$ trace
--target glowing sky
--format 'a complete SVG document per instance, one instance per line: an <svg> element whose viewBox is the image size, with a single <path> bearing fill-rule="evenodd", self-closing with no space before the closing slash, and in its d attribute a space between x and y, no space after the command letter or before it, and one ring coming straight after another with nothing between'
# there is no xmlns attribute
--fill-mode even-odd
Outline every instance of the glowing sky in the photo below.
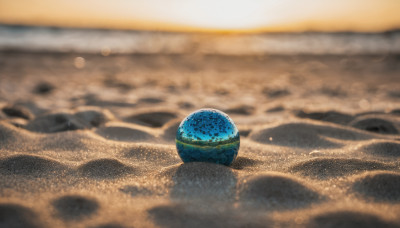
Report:
<svg viewBox="0 0 400 228"><path fill-rule="evenodd" d="M112 0L80 0L0 0L0 23L11 24L45 25L60 26L111 28L163 30L194 31L302 31L306 30L329 31L380 31L400 27L400 0L325 0L321 1L313 0Z"/></svg>

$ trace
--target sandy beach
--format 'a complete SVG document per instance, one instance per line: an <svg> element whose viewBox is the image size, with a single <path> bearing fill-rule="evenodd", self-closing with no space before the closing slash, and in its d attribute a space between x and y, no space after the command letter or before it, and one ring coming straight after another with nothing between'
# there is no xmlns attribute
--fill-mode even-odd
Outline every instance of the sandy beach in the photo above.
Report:
<svg viewBox="0 0 400 228"><path fill-rule="evenodd" d="M395 55L267 55L135 54L99 54L1 50L0 56L0 227L95 227L99 228L144 227L400 227L400 57ZM200 108L214 108L226 112L233 120L240 131L241 141L238 157L231 167L208 163L182 163L175 148L175 134L178 126L185 116Z"/></svg>

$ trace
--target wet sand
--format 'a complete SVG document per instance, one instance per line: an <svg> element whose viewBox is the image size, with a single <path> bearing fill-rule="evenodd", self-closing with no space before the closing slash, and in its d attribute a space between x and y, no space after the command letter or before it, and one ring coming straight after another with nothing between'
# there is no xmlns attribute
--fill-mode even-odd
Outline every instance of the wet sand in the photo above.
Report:
<svg viewBox="0 0 400 228"><path fill-rule="evenodd" d="M400 57L395 55L345 56L341 55L263 56L183 55L111 55L107 57L93 54L1 51L0 59L0 227L273 227L400 227ZM230 167L206 163L182 163L175 149L175 132L181 120L195 110L206 107L219 109L229 114L239 129L241 136L241 146L237 160Z"/></svg>

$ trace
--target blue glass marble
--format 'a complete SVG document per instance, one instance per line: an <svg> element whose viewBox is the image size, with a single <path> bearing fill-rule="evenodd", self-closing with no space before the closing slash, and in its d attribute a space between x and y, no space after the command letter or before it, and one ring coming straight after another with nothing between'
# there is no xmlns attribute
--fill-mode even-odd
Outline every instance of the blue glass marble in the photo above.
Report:
<svg viewBox="0 0 400 228"><path fill-rule="evenodd" d="M226 165L229 165L236 159L240 145L240 139L239 132L233 121L227 114L215 109L201 109L192 113L181 122L176 133L176 145L179 155L183 162L209 162Z"/></svg>

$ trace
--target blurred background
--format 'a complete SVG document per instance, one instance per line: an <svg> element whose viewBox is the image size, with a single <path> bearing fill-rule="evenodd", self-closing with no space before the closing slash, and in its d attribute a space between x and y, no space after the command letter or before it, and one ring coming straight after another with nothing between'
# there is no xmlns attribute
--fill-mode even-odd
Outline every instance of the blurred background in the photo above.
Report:
<svg viewBox="0 0 400 228"><path fill-rule="evenodd" d="M114 53L172 53L176 54L191 53L239 55L244 54L381 54L399 53L400 49L400 34L397 30L400 26L400 0L329 0L323 1L299 0L288 0L274 1L270 0L236 1L222 0L216 1L208 0L196 1L169 0L161 1L122 0L108 1L102 0L74 1L60 0L56 1L46 0L18 0L14 1L0 0L0 49L16 49L48 51L100 53L105 56Z"/></svg>
<svg viewBox="0 0 400 228"><path fill-rule="evenodd" d="M398 102L400 77L400 0L328 0L322 1L300 0L218 0L162 0L116 0L112 1L98 0L74 1L60 0L0 0L0 101L28 106L38 114L54 109L84 106L96 106L108 108L122 119L135 108L144 107L193 110L204 107L212 107L239 115L254 113L260 116L250 120L259 124L275 120L270 115L265 116L264 110L278 110L276 117L282 118L282 110L323 109L339 109L344 112L392 109L397 103L388 104L387 99ZM234 120L247 124L248 118Z"/></svg>

